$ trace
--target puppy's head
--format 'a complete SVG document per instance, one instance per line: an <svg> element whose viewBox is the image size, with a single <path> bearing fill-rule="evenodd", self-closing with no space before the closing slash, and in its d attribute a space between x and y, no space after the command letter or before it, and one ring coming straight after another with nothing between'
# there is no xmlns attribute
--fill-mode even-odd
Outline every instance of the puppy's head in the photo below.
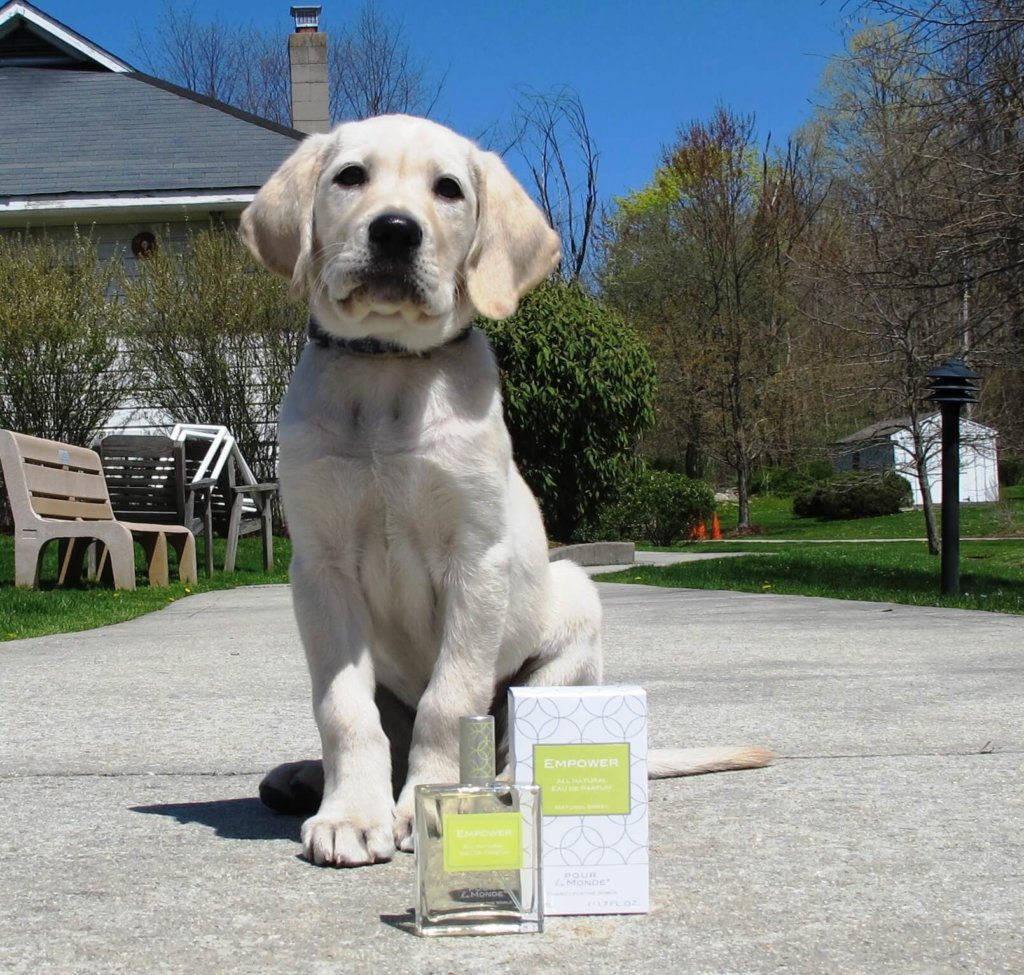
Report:
<svg viewBox="0 0 1024 975"><path fill-rule="evenodd" d="M327 332L347 339L369 336L394 341L413 351L428 349L454 337L478 313L499 319L514 313L520 298L557 266L560 242L539 211L499 158L434 122L407 116L382 116L339 126L330 134L309 136L268 181L242 216L242 236L249 248L270 269L291 279L293 294L308 292L316 319Z"/></svg>

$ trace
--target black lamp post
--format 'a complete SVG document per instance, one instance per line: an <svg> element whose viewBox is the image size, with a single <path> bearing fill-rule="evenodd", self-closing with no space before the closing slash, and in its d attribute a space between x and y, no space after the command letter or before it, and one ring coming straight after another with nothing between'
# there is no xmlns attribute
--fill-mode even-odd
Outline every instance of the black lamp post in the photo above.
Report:
<svg viewBox="0 0 1024 975"><path fill-rule="evenodd" d="M977 402L979 386L976 380L981 378L968 368L962 359L949 359L928 373L931 394L927 399L938 404L941 410L942 440L941 592L954 595L959 594L959 533L960 415L963 404Z"/></svg>

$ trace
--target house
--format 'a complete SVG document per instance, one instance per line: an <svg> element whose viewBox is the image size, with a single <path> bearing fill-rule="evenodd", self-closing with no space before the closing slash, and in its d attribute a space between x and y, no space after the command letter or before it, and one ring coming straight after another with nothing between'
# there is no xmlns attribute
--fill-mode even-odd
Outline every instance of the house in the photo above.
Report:
<svg viewBox="0 0 1024 975"><path fill-rule="evenodd" d="M189 228L234 223L258 189L307 133L257 117L145 74L24 0L0 4L0 233L44 230L53 235L89 230L105 257L119 249L129 261L186 236ZM322 83L326 106L326 66Z"/></svg>
<svg viewBox="0 0 1024 975"><path fill-rule="evenodd" d="M914 461L913 440L910 418L883 421L858 431L833 444L835 466L839 471L860 470L894 470L910 482L914 505L924 504ZM997 432L992 428L968 419L961 419L960 470L960 500L967 503L997 501L999 497L997 458ZM920 419L921 433L925 447L926 467L931 498L936 503L942 502L941 465L941 416L937 413Z"/></svg>
<svg viewBox="0 0 1024 975"><path fill-rule="evenodd" d="M214 226L232 229L257 190L310 132L329 130L326 36L319 32L319 7L293 7L296 30L288 39L294 128L283 126L148 75L24 0L0 3L0 234L45 234L55 239L80 232L94 239L101 258L122 257L127 273L155 249L177 250L193 232ZM163 430L177 419L130 400L109 419L106 429L145 432ZM115 368L132 368L124 361Z"/></svg>

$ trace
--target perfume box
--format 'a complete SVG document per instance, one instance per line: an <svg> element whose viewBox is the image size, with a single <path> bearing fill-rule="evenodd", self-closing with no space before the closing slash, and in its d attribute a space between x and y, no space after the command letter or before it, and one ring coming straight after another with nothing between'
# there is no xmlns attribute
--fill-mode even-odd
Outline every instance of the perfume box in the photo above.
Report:
<svg viewBox="0 0 1024 975"><path fill-rule="evenodd" d="M595 687L514 687L509 690L510 765L515 783L534 783L541 786L544 911L549 915L646 913L649 909L647 715L645 690L634 686L603 686Z"/></svg>

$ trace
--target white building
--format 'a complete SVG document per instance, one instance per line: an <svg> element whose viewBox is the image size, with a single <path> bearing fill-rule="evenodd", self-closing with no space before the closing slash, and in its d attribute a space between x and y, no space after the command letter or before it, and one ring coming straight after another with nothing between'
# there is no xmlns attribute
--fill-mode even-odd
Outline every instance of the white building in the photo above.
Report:
<svg viewBox="0 0 1024 975"><path fill-rule="evenodd" d="M857 432L833 444L837 452L835 463L837 470L895 470L910 482L914 505L923 505L923 500L913 458L913 439L909 418L895 420L885 420ZM997 501L999 497L997 458L997 433L993 428L962 417L960 431L960 502L972 503ZM920 420L922 434L926 447L926 466L931 499L938 504L942 503L941 464L941 416L937 413Z"/></svg>
<svg viewBox="0 0 1024 975"><path fill-rule="evenodd" d="M301 129L284 126L148 75L25 0L0 0L0 235L43 234L59 240L81 232L95 241L101 259L121 255L127 273L157 248L172 251L185 247L193 232L221 226L233 233L240 215L262 185L311 130L327 130L326 36L308 24L289 37L288 48L302 74L291 89L303 119ZM211 423L211 417L170 417L130 401L108 421L107 429L164 433L177 419ZM322 106L323 119L312 118L313 106ZM318 66L308 48L324 58Z"/></svg>

